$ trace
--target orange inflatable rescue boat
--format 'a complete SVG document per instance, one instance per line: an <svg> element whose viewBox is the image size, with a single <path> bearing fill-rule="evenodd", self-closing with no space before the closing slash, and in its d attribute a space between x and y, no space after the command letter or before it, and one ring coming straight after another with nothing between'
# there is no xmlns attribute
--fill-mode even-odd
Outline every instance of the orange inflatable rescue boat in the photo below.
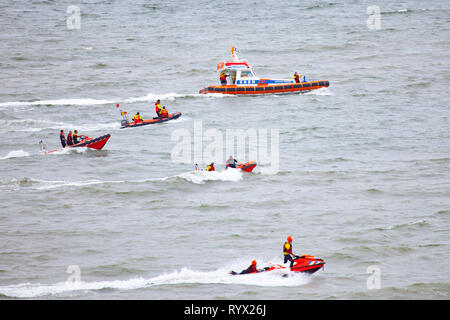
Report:
<svg viewBox="0 0 450 320"><path fill-rule="evenodd" d="M130 121L128 118L128 114L127 111L123 111L122 109L118 109L122 117L121 124L121 129L127 128L138 127L153 124L165 122L179 118L182 114L181 112L177 112L170 114L167 115L167 117L154 117L150 119L143 119L139 121L135 120ZM117 104L116 107L119 108L119 104Z"/></svg>
<svg viewBox="0 0 450 320"><path fill-rule="evenodd" d="M236 166L236 169L239 169L245 172L252 172L252 170L257 166L256 161L249 161L251 162L241 163Z"/></svg>

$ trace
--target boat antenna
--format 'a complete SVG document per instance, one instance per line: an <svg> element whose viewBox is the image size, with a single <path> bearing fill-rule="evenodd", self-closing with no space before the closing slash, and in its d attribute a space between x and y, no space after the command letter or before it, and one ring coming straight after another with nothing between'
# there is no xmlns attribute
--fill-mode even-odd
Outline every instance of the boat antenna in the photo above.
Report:
<svg viewBox="0 0 450 320"><path fill-rule="evenodd" d="M117 109L118 108L121 115L124 121L125 119L128 122L127 112L122 110L119 105L120 104L116 104Z"/></svg>
<svg viewBox="0 0 450 320"><path fill-rule="evenodd" d="M233 45L231 50L232 56L232 61L235 62L240 62L240 60L237 54L237 50Z"/></svg>

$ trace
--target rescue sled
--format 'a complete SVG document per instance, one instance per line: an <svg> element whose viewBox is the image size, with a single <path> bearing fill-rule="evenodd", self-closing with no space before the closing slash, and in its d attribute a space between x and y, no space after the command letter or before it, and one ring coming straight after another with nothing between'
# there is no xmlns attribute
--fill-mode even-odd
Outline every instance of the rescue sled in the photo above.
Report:
<svg viewBox="0 0 450 320"><path fill-rule="evenodd" d="M151 119L147 119L142 121L137 122L133 121L129 122L125 117L121 122L121 129L126 128L143 126L153 124L165 122L179 118L182 114L181 112L175 112L177 113L169 114L167 118L163 118L155 117Z"/></svg>
<svg viewBox="0 0 450 320"><path fill-rule="evenodd" d="M236 49L232 47L232 61L221 62L217 66L217 71L227 76L226 80L221 81L221 85L211 85L204 88L199 91L200 94L216 93L234 95L251 95L272 94L305 92L329 86L329 81L325 80L311 80L307 81L305 76L301 76L302 79L297 82L293 79L273 79L257 77L251 65L246 60L242 60L237 56Z"/></svg>
<svg viewBox="0 0 450 320"><path fill-rule="evenodd" d="M261 269L258 269L255 273L267 272L275 270L285 270L293 272L309 273L310 274L314 273L324 267L325 261L321 259L315 258L314 256L306 255L301 256L294 259L294 263L292 267L289 267L289 265L274 264L270 263L269 266ZM229 274L234 275L251 274L249 273L238 273L234 271L230 271Z"/></svg>
<svg viewBox="0 0 450 320"><path fill-rule="evenodd" d="M47 151L45 146L41 140L40 143L41 151L43 154L47 154L62 150L64 149L71 148L85 147L97 150L101 150L107 142L111 136L109 132L107 134L94 138L89 137L87 136L83 136L83 139L78 143L74 145L68 146L64 148L59 149L50 151Z"/></svg>

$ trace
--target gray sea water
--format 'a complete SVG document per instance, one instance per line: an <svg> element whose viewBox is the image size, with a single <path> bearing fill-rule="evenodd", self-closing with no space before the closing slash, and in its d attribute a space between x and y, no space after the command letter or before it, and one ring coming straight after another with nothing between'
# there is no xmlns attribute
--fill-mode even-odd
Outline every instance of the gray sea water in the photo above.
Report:
<svg viewBox="0 0 450 320"><path fill-rule="evenodd" d="M449 253L450 191L450 128L449 119L450 3L446 1L194 1L3 1L0 5L0 299L448 299L450 290ZM174 134L180 131L194 135L195 123L224 135L227 129L252 129L278 132L279 170L261 164L251 173L224 171L222 163L215 174L193 171L194 161L182 164L173 160ZM304 94L247 97L203 96L197 92L207 85L218 84L217 63L229 58L231 46L236 46L240 56L250 62L259 76L289 79L296 70L310 79L329 79L330 87ZM313 275L268 273L238 277L227 276L228 270L244 270L254 258L261 265L282 262L282 246L287 235L293 236L294 252L324 258L326 267ZM111 132L111 138L102 151L74 149L43 156L37 142L44 141L51 150L59 147L59 130L75 130L92 137ZM160 98L170 111L182 111L182 118L164 124L121 130L117 103L131 114L138 111L146 118L154 116L154 101ZM74 18L70 5L80 9L79 21Z"/></svg>

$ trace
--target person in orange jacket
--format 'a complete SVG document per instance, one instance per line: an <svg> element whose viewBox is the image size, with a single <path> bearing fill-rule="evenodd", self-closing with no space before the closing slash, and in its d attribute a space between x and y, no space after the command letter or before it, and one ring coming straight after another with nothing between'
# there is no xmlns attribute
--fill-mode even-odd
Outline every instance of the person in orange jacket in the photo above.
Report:
<svg viewBox="0 0 450 320"><path fill-rule="evenodd" d="M160 102L159 98L155 104L155 111L158 117L161 118L161 115L160 115L162 108Z"/></svg>
<svg viewBox="0 0 450 320"><path fill-rule="evenodd" d="M139 112L137 112L135 116L133 116L132 120L137 124L143 121L143 119Z"/></svg>
<svg viewBox="0 0 450 320"><path fill-rule="evenodd" d="M160 113L160 117L163 118L168 118L168 111L164 105Z"/></svg>

